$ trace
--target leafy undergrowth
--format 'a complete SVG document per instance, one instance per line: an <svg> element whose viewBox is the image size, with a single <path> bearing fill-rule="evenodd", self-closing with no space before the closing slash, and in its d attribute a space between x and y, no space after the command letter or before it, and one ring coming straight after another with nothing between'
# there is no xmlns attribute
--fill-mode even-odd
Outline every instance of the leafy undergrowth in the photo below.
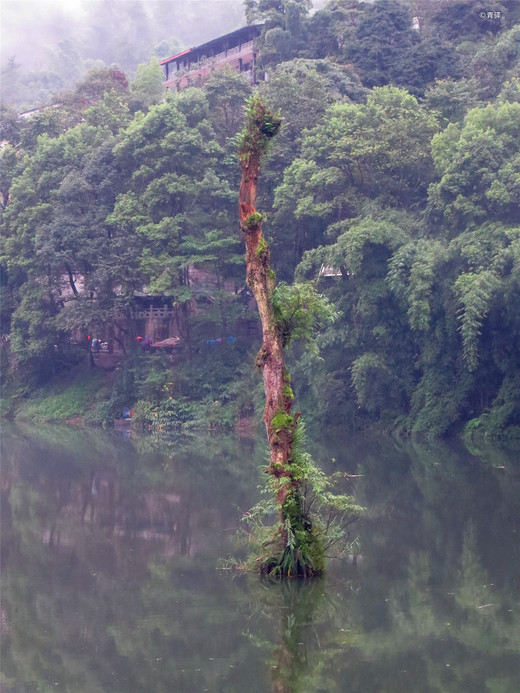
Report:
<svg viewBox="0 0 520 693"><path fill-rule="evenodd" d="M34 396L24 401L18 408L15 419L37 422L44 422L67 421L78 418L89 421L89 415L96 406L103 398L106 387L107 374L103 372L82 373L77 374L72 380L55 382L35 392Z"/></svg>
<svg viewBox="0 0 520 693"><path fill-rule="evenodd" d="M189 363L177 362L174 368L166 355L158 354L135 353L122 361L114 371L87 368L82 366L62 372L43 388L33 390L27 398L13 391L13 396L4 398L0 403L2 414L21 421L44 422L73 422L106 427L122 416L125 409L133 412L133 428L154 432L163 432L185 430L230 430L244 417L253 419L256 409L255 396L259 386L257 374L249 367L242 369L235 364L241 361L240 345L220 354L208 351L196 356Z"/></svg>

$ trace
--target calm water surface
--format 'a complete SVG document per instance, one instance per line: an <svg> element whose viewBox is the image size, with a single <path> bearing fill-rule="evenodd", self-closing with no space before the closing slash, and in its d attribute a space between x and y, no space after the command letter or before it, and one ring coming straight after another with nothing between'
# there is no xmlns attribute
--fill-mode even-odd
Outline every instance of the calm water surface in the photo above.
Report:
<svg viewBox="0 0 520 693"><path fill-rule="evenodd" d="M265 585L255 577L236 576L216 569L218 558L233 553L233 539L241 514L257 501L264 442L215 436L160 442L151 438L125 439L121 434L48 428L4 428L2 446L2 672L0 691L7 693L66 691L71 693L286 692L464 692L517 693L520 689L520 450L492 447L468 451L459 443L423 446L363 437L326 438L314 451L325 468L360 475L346 483L368 513L351 527L351 540L357 539L356 554L331 563L326 579Z"/></svg>

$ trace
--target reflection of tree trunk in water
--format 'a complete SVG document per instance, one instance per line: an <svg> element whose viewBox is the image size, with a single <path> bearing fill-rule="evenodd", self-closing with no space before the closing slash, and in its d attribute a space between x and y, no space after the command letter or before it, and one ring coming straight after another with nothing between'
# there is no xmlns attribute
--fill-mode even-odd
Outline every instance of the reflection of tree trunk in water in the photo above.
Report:
<svg viewBox="0 0 520 693"><path fill-rule="evenodd" d="M280 585L282 602L272 606L274 620L279 614L279 630L278 641L273 653L271 672L271 693L294 693L301 690L302 682L312 681L313 666L319 669L323 663L320 657L315 659L308 657L307 646L313 624L313 618L317 607L323 599L323 583L310 582L290 581Z"/></svg>
<svg viewBox="0 0 520 693"><path fill-rule="evenodd" d="M84 483L82 484L81 489L82 504L81 509L81 523L83 526L85 522L85 518L89 505L91 505L92 497L92 490L93 474L90 474L89 477L88 484Z"/></svg>
<svg viewBox="0 0 520 693"><path fill-rule="evenodd" d="M114 533L115 526L116 506L116 480L110 479L108 483L108 493L107 512L106 519L104 524L105 528L110 529L110 534Z"/></svg>
<svg viewBox="0 0 520 693"><path fill-rule="evenodd" d="M271 676L272 680L271 689L272 693L294 693L296 689L294 688L292 680L287 674L288 671L291 671L295 664L293 661L293 654L285 643L280 644L282 645L277 646L275 659L276 665L271 670Z"/></svg>
<svg viewBox="0 0 520 693"><path fill-rule="evenodd" d="M190 556L191 548L191 539L190 524L191 514L191 491L187 491L181 500L180 516L177 528L179 552L180 556ZM186 498L188 499L185 506L183 502Z"/></svg>
<svg viewBox="0 0 520 693"><path fill-rule="evenodd" d="M81 515L83 525L90 505L89 521L91 525L97 521L99 526L109 530L111 535L114 533L117 519L117 514L119 479L116 472L109 470L105 472L95 471L91 473L89 480L89 486L83 485L81 493L82 498Z"/></svg>

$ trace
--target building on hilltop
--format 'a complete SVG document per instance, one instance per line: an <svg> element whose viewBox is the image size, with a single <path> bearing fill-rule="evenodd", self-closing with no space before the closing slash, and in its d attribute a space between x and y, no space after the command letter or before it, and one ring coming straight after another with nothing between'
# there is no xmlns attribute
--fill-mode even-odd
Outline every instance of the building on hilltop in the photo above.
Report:
<svg viewBox="0 0 520 693"><path fill-rule="evenodd" d="M165 71L165 79L164 86L168 89L181 90L190 86L197 86L207 79L214 70L223 68L227 65L246 76L252 85L266 78L264 74L257 71L256 59L258 53L255 40L260 35L261 25L249 25L196 47L188 49L160 62Z"/></svg>

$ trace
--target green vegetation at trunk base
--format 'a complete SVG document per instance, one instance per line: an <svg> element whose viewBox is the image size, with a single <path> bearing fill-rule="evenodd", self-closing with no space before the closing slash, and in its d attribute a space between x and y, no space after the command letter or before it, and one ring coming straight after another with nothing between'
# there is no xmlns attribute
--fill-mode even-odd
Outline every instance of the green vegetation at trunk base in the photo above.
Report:
<svg viewBox="0 0 520 693"><path fill-rule="evenodd" d="M261 559L259 567L261 574L277 577L313 577L322 574L325 568L325 538L322 531L312 524L311 519L305 515L302 499L298 491L294 489L288 496L282 506L282 526L275 530L278 537L279 550L276 551L276 538L268 548L267 556Z"/></svg>
<svg viewBox="0 0 520 693"><path fill-rule="evenodd" d="M250 533L238 532L238 545L245 544L249 557L244 566L247 570L258 572L262 575L274 578L314 577L323 574L327 557L331 554L340 556L352 547L345 528L365 509L356 504L352 496L345 494L336 494L331 491L341 475L328 476L317 467L310 454L304 451L306 437L304 424L300 421L296 427L290 478L276 478L270 474L262 493L267 497L250 510L243 518L250 527ZM287 495L281 504L276 501L277 493L284 482L288 484ZM278 521L273 524L272 520L277 517Z"/></svg>

